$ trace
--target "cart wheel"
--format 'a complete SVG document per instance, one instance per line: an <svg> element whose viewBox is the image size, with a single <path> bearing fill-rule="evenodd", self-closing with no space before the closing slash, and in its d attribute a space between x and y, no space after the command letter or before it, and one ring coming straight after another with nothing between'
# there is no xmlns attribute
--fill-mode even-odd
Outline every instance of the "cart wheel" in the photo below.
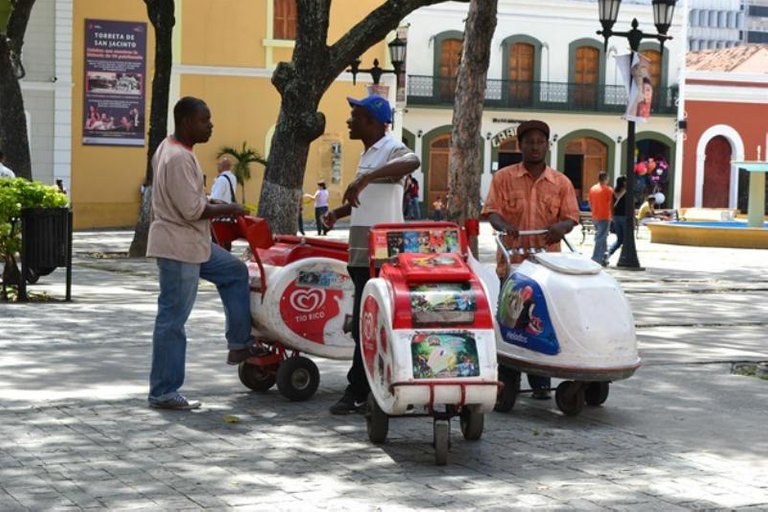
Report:
<svg viewBox="0 0 768 512"><path fill-rule="evenodd" d="M317 367L313 361L303 356L289 357L281 363L277 371L277 385L281 394L291 401L303 401L308 399L313 396L317 389L319 384L319 372Z"/></svg>
<svg viewBox="0 0 768 512"><path fill-rule="evenodd" d="M499 390L494 410L503 413L511 411L515 404L517 395L519 394L520 386L520 372L516 370L500 367L498 371L499 376L499 380L503 383L503 387Z"/></svg>
<svg viewBox="0 0 768 512"><path fill-rule="evenodd" d="M587 384L585 391L585 399L587 405L594 406L602 405L606 401L609 394L609 382L592 382Z"/></svg>
<svg viewBox="0 0 768 512"><path fill-rule="evenodd" d="M460 414L460 428L465 440L472 441L478 440L481 438L484 428L484 414L475 412L469 407L463 407Z"/></svg>
<svg viewBox="0 0 768 512"><path fill-rule="evenodd" d="M269 390L276 382L274 367L267 367L250 364L246 362L241 362L238 367L238 373L241 383L252 390L263 392Z"/></svg>
<svg viewBox="0 0 768 512"><path fill-rule="evenodd" d="M445 465L447 461L450 437L450 425L448 421L444 420L435 420L433 426L433 431L436 465Z"/></svg>
<svg viewBox="0 0 768 512"><path fill-rule="evenodd" d="M372 393L368 394L367 406L365 415L367 432L370 441L375 444L383 444L386 440L388 432L389 417L380 407L376 401Z"/></svg>
<svg viewBox="0 0 768 512"><path fill-rule="evenodd" d="M579 415L583 408L585 399L584 386L582 383L571 381L564 381L558 385L555 395L556 403L559 409L565 414L571 416Z"/></svg>

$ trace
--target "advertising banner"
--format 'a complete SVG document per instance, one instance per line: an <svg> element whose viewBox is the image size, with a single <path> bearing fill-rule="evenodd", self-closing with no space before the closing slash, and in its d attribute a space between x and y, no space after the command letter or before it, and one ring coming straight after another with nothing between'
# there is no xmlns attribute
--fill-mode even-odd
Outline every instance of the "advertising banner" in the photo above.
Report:
<svg viewBox="0 0 768 512"><path fill-rule="evenodd" d="M628 103L624 118L629 121L642 122L646 122L650 115L653 93L653 87L650 77L649 66L650 62L646 57L639 53L635 53L630 68L630 55L628 54L616 57L616 63L620 76L621 76L628 94Z"/></svg>
<svg viewBox="0 0 768 512"><path fill-rule="evenodd" d="M85 19L83 145L143 146L145 141L146 57L147 23Z"/></svg>

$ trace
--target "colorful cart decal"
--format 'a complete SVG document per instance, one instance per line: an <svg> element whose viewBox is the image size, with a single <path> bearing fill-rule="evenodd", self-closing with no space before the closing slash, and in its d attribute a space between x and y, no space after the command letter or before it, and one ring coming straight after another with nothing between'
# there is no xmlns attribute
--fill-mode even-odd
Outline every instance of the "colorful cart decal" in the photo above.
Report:
<svg viewBox="0 0 768 512"><path fill-rule="evenodd" d="M475 336L469 332L444 332L430 333L418 332L411 338L411 352L413 364L413 377L419 379L474 377L480 376L479 360Z"/></svg>
<svg viewBox="0 0 768 512"><path fill-rule="evenodd" d="M282 293L281 300L280 315L286 326L293 332L304 338L323 345L326 339L331 339L335 336L343 336L344 313L352 308L345 303L352 300L353 286L348 276L319 265L297 271L295 277Z"/></svg>
<svg viewBox="0 0 768 512"><path fill-rule="evenodd" d="M470 324L474 322L474 318L477 307L477 299L469 283L424 283L410 287L410 300L413 322L417 324L444 323L461 323Z"/></svg>
<svg viewBox="0 0 768 512"><path fill-rule="evenodd" d="M516 272L511 275L503 284L499 300L497 318L502 338L505 342L520 346L543 354L554 355L560 353L560 346L554 331L544 296L538 283L528 277Z"/></svg>
<svg viewBox="0 0 768 512"><path fill-rule="evenodd" d="M393 257L401 253L416 253L427 254L456 253L460 251L458 230L450 230L440 229L438 230L413 230L391 231L384 233L378 233L374 235L374 255L376 260L381 260Z"/></svg>
<svg viewBox="0 0 768 512"><path fill-rule="evenodd" d="M380 317L378 304L373 296L368 296L363 305L362 311L361 342L362 354L367 367L372 375L372 380L380 385L382 390L387 390L392 380L392 359L387 331L383 321Z"/></svg>

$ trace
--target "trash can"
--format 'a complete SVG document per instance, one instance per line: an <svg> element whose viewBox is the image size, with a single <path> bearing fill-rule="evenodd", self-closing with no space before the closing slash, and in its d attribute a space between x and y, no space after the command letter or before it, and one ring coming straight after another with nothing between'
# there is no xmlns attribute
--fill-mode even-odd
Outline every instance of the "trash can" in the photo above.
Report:
<svg viewBox="0 0 768 512"><path fill-rule="evenodd" d="M36 276L48 274L58 267L66 267L66 300L71 301L71 270L72 248L72 215L69 208L24 208L21 212L21 264L22 278L19 285L19 301L27 301L26 290L27 276Z"/></svg>

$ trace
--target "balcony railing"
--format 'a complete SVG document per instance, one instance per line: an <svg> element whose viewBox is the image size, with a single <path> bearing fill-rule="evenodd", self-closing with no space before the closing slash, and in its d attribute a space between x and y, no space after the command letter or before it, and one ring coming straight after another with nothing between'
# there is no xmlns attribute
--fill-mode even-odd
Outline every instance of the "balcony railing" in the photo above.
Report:
<svg viewBox="0 0 768 512"><path fill-rule="evenodd" d="M485 102L485 107L499 109L576 111L595 112L624 112L627 104L627 94L623 85L604 85L551 82L518 81L489 79L487 83ZM414 75L408 75L408 105L439 106L453 105L456 85L456 78ZM673 114L677 112L676 102L678 94L677 86L654 91L651 113L656 114Z"/></svg>

